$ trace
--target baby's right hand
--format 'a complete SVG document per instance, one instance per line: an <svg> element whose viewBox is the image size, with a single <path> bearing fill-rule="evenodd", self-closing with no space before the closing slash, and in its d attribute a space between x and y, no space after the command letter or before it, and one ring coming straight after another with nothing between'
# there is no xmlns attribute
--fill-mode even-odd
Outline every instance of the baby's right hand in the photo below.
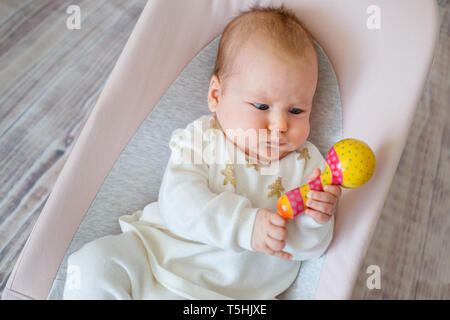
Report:
<svg viewBox="0 0 450 320"><path fill-rule="evenodd" d="M254 250L281 258L288 259L292 258L292 254L282 251L285 246L285 241L287 238L287 220L286 220L278 214L266 208L260 208L257 212L252 234L251 245Z"/></svg>

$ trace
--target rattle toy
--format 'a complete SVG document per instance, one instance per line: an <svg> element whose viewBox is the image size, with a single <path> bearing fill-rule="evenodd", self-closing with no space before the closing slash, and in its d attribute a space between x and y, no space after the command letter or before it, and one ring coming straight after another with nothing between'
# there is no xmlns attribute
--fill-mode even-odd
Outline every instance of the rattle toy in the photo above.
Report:
<svg viewBox="0 0 450 320"><path fill-rule="evenodd" d="M341 185L346 188L355 188L364 184L370 179L374 172L376 162L374 154L370 147L362 141L357 139L343 139L334 144L327 154L326 161L327 165L324 172L313 180L302 186L291 190L282 195L277 202L277 210L280 215L287 219L291 219L302 213L307 209L306 203L308 190L316 190L323 191L324 185Z"/></svg>

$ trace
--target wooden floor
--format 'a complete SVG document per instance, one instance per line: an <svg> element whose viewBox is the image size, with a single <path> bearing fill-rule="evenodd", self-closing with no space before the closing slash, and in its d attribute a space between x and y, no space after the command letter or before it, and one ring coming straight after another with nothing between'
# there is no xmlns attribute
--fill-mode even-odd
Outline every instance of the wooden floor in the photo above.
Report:
<svg viewBox="0 0 450 320"><path fill-rule="evenodd" d="M73 145L74 141L95 103L145 4L146 0L1 0L0 5L0 293L27 238ZM446 0L440 0L441 30L435 60L404 151L390 191L353 293L352 299L450 299L450 174L450 69L450 3ZM77 3L82 9L82 29L70 31L66 27L66 7ZM367 276L366 270L369 265L378 265L381 271L381 289L369 290L366 285Z"/></svg>

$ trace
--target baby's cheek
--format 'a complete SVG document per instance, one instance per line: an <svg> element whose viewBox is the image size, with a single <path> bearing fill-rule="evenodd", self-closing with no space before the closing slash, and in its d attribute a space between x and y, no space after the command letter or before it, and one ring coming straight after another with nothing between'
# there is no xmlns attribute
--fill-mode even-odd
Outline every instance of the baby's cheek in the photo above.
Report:
<svg viewBox="0 0 450 320"><path fill-rule="evenodd" d="M289 133L292 138L293 143L299 147L304 144L308 137L310 132L310 128L309 123L304 123L295 127L292 132Z"/></svg>

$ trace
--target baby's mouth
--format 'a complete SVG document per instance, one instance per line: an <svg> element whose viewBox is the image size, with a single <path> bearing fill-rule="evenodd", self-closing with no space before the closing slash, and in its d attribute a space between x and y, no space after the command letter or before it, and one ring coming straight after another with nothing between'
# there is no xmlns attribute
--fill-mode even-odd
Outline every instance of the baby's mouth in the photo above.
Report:
<svg viewBox="0 0 450 320"><path fill-rule="evenodd" d="M286 142L276 141L270 141L266 143L268 144L267 145L271 147L279 148L284 146L288 144Z"/></svg>

